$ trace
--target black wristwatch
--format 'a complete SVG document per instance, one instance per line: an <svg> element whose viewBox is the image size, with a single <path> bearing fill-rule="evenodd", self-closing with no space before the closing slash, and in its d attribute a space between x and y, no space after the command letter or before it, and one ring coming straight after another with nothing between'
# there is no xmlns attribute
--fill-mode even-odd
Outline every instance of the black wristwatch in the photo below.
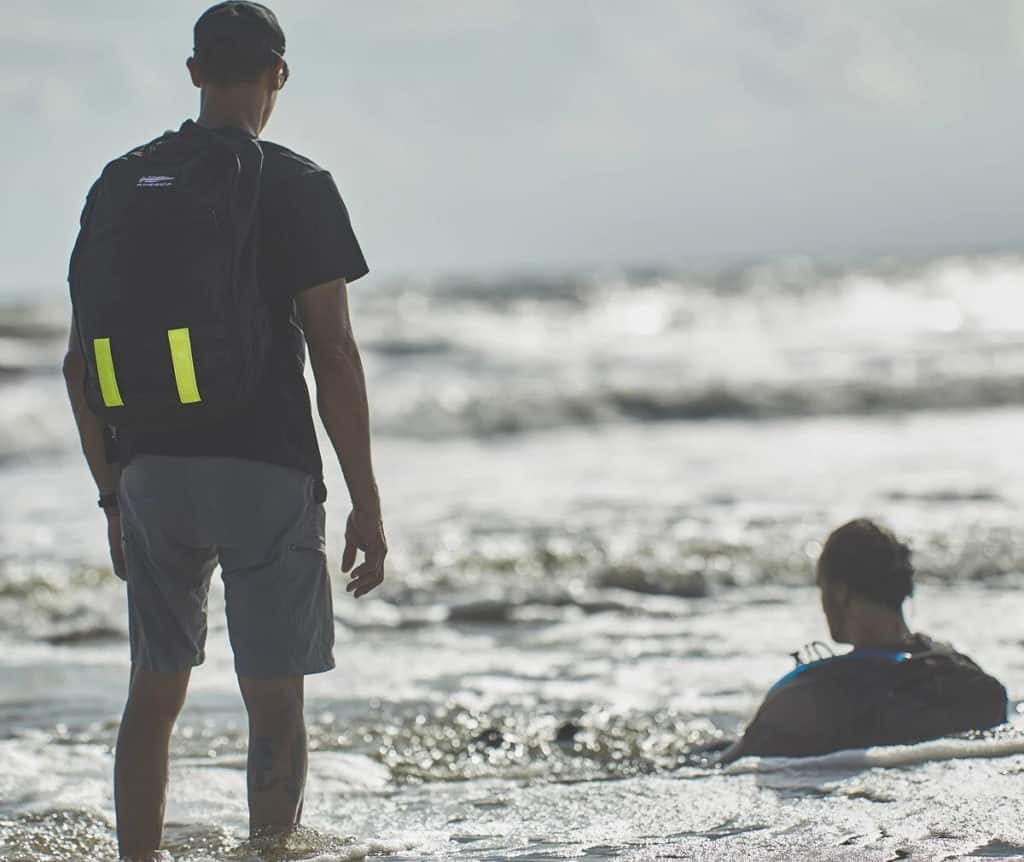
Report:
<svg viewBox="0 0 1024 862"><path fill-rule="evenodd" d="M115 510L119 510L119 505L118 496L116 493L100 494L97 505L105 511Z"/></svg>

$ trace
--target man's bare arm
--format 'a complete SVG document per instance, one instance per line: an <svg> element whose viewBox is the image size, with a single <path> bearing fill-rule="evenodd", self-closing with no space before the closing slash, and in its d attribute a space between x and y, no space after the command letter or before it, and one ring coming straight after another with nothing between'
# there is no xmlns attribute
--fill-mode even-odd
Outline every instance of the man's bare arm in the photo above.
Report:
<svg viewBox="0 0 1024 862"><path fill-rule="evenodd" d="M369 414L365 377L348 310L347 287L342 278L302 291L297 301L315 378L319 412L341 466L353 505L346 531L346 545L342 563L343 571L349 571L354 564L357 550L364 551L365 561L353 570L347 589L358 598L376 587L383 578L383 562L387 550L382 526L380 498L372 467Z"/></svg>
<svg viewBox="0 0 1024 862"><path fill-rule="evenodd" d="M811 688L794 687L767 698L747 728L742 738L727 749L718 760L724 765L749 755L762 756L797 757L817 755L833 750L836 722L819 695Z"/></svg>
<svg viewBox="0 0 1024 862"><path fill-rule="evenodd" d="M84 388L85 370L85 359L81 351L81 344L74 321L72 321L67 352L63 364L63 372L84 455L100 495L108 495L117 493L120 469L118 465L108 463L104 438L104 426L97 416L90 410L86 401ZM108 540L113 568L118 577L125 579L125 572L121 541L121 523L118 509L109 507L106 511L108 526Z"/></svg>

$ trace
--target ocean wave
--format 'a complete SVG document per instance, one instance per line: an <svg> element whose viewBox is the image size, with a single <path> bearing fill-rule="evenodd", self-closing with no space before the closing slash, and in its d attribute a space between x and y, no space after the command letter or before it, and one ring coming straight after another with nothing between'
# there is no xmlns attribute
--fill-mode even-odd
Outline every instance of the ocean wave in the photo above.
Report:
<svg viewBox="0 0 1024 862"><path fill-rule="evenodd" d="M66 303L50 299L38 303L20 302L0 304L0 339L9 339L22 341L39 342L65 341L68 334L69 307Z"/></svg>
<svg viewBox="0 0 1024 862"><path fill-rule="evenodd" d="M404 282L352 297L367 352L377 427L385 434L426 437L505 435L568 426L718 419L741 421L826 415L866 415L937 410L970 410L1024 403L1024 304L1017 287L1024 275L1024 258L1014 255L942 258L914 263L893 261L833 270L803 259L780 261L729 272L699 276L649 272L572 277Z"/></svg>
<svg viewBox="0 0 1024 862"><path fill-rule="evenodd" d="M693 753L722 745L727 736L710 720L667 709L651 712L613 712L569 701L545 703L541 709L503 703L484 708L451 701L444 702L389 702L386 721L381 721L379 704L336 715L328 709L310 715L307 721L310 750L318 752L317 771L334 770L336 780L345 779L350 792L378 792L404 784L431 781L469 781L483 778L534 779L555 782L616 778L671 771ZM220 767L244 770L248 734L243 726L210 720L192 724L184 717L172 742L172 757L181 769ZM101 752L110 741L110 726L105 720L77 726L60 723L55 729L0 741L0 753L11 754L15 771L28 774L39 760L61 761L69 752Z"/></svg>
<svg viewBox="0 0 1024 862"><path fill-rule="evenodd" d="M929 410L964 410L1024 404L1024 375L1017 377L924 380L912 385L863 381L847 381L810 387L792 386L762 386L755 389L747 389L722 386L696 392L671 393L624 391L611 393L607 398L615 411L628 418L650 421L709 419L766 419L824 415L868 415Z"/></svg>
<svg viewBox="0 0 1024 862"><path fill-rule="evenodd" d="M455 703L423 711L421 706L398 707L384 726L376 721L359 730L362 742L379 755L395 782L462 781L493 777L566 782L628 777L667 771L677 766L692 751L720 741L724 736L710 721L668 711L651 714L617 714L602 710L581 710L578 704L567 704L558 712L548 703L542 712L511 709L479 711ZM358 739L348 723L318 725L311 736L331 739Z"/></svg>
<svg viewBox="0 0 1024 862"><path fill-rule="evenodd" d="M45 375L30 375L23 373L10 383L0 385L0 465L19 462L29 459L68 453L77 449L78 440L63 380L55 373Z"/></svg>
<svg viewBox="0 0 1024 862"><path fill-rule="evenodd" d="M459 537L450 533L440 547L435 537L408 538L390 566L387 596L368 603L335 603L335 618L348 631L412 629L443 626L502 628L557 626L568 620L605 614L627 618L670 619L715 597L754 602L781 600L778 592L814 584L814 557L820 532L804 524L748 522L700 526L701 538L688 538L675 522L648 524L649 535L619 524L630 536L566 530L531 531L511 526L506 531L466 529ZM125 637L122 586L105 566L93 566L70 559L0 559L0 637L73 647L99 645ZM969 583L996 588L1017 588L1024 577L1024 535L1015 525L971 524L912 535L918 583L948 585ZM740 533L744 539L715 538L716 533ZM943 507L950 502L943 496L929 504Z"/></svg>
<svg viewBox="0 0 1024 862"><path fill-rule="evenodd" d="M597 388L589 392L517 392L513 386L474 393L421 395L418 401L375 411L376 430L396 437L439 438L460 436L493 437L576 426L584 427L626 422L649 423L721 420L759 421L828 416L864 417L934 411L962 411L1024 405L1024 375L923 380L910 384L860 380L806 384L735 384L713 383L705 387L685 386L675 391L665 388Z"/></svg>
<svg viewBox="0 0 1024 862"><path fill-rule="evenodd" d="M424 440L466 437L485 439L575 427L582 428L628 423L644 424L711 421L752 422L822 417L870 417L928 412L981 410L1024 405L1024 375L925 379L911 383L858 380L775 384L711 383L707 385L611 387L598 384L586 392L567 384L567 392L548 381L530 390L519 381L472 386L475 391L411 385L391 389L385 374L370 384L375 433L391 437ZM77 444L61 381L47 369L48 377L21 367L9 372L0 364L0 412L5 420L0 427L0 462L73 451ZM444 347L396 347L391 356L435 357Z"/></svg>
<svg viewBox="0 0 1024 862"><path fill-rule="evenodd" d="M376 431L390 436L423 438L490 437L572 426L712 420L746 421L832 415L857 416L941 410L972 410L1024 404L1024 301L1018 287L1024 276L1024 256L994 255L907 262L889 261L832 270L800 257L713 274L647 272L392 281L352 292L353 313L364 354ZM60 398L59 369L66 328L66 307L54 303L0 307L0 459L73 446L74 436L54 429L53 397Z"/></svg>

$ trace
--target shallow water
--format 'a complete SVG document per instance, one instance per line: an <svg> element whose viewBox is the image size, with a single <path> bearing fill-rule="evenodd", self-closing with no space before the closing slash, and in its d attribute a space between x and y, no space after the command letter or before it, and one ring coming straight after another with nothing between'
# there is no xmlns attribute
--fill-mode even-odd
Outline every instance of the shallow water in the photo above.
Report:
<svg viewBox="0 0 1024 862"><path fill-rule="evenodd" d="M176 859L510 859L1024 859L1024 820L1016 792L1024 765L1024 730L1015 707L1024 683L1022 618L1024 459L1019 458L1024 412L1010 397L1024 328L1013 305L998 319L977 296L997 300L1013 260L931 262L896 277L877 270L828 276L776 269L777 304L756 270L693 288L664 280L443 287L392 286L356 299L356 325L364 334L371 387L381 403L376 451L393 549L388 584L367 600L336 595L338 670L307 681L311 752L304 831L281 847L245 844L244 720L231 669L218 585L211 602L210 646L174 738L167 843ZM106 567L102 525L52 369L61 333L49 309L10 312L1 333L9 363L0 493L0 857L9 861L112 859L111 746L128 676L123 592ZM792 666L787 653L826 634L811 584L811 565L826 530L849 516L880 515L912 540L921 575L911 624L955 643L1008 685L1016 720L991 736L795 761L744 760L724 771L708 767L700 751L736 735L768 686ZM776 395L798 384L812 341L840 393L887 382L910 343L918 363L905 372L907 403L817 401L695 421L668 413L560 412L568 393L601 393L615 375L667 384L673 355L692 360L678 380ZM838 328L801 278L820 281L848 310L897 302L874 342L866 337L873 311ZM345 513L340 478L332 469L328 548L337 559ZM962 398L943 403L944 381L978 380L980 366L1000 384ZM686 348L684 309L697 303L712 321L685 327L720 353ZM647 336L614 340L612 371L599 348L626 325ZM743 330L744 297L756 296L761 315ZM491 421L511 406L528 418L517 427ZM737 350L713 333L719 330L750 336ZM803 331L763 322L800 316ZM513 327L504 345L495 343L498 319ZM773 373L786 387L757 389Z"/></svg>

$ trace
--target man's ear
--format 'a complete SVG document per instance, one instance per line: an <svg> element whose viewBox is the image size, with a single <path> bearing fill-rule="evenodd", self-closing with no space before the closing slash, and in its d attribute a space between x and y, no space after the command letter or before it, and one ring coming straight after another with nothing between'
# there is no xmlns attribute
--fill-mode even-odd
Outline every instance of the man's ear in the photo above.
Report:
<svg viewBox="0 0 1024 862"><path fill-rule="evenodd" d="M203 85L199 75L198 66L193 56L186 59L186 65L189 71L192 83L195 87L199 88Z"/></svg>
<svg viewBox="0 0 1024 862"><path fill-rule="evenodd" d="M272 90L279 91L283 89L284 83L284 60L278 60L274 66L270 67L269 71L272 77L270 82Z"/></svg>

